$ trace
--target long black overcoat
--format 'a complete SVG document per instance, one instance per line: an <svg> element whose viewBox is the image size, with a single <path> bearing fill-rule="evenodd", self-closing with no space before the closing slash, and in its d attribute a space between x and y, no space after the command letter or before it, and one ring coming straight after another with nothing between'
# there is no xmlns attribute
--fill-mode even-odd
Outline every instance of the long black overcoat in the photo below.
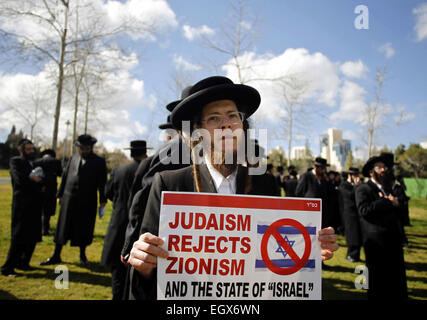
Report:
<svg viewBox="0 0 427 320"><path fill-rule="evenodd" d="M115 261L119 261L121 252L124 242L126 229L128 222L128 200L135 174L139 164L140 163L134 160L131 162L113 169L110 174L110 178L106 184L105 193L106 197L113 202L113 209L106 235L104 241L104 245L101 258L101 264L106 265L111 265Z"/></svg>
<svg viewBox="0 0 427 320"><path fill-rule="evenodd" d="M356 188L355 194L356 204L360 218L363 242L366 258L366 265L368 268L368 297L374 299L403 299L407 298L407 292L406 275L400 221L397 207L393 206L392 202L381 195L381 191L371 180Z"/></svg>
<svg viewBox="0 0 427 320"><path fill-rule="evenodd" d="M97 211L97 192L99 192L99 203L107 203L104 190L107 177L107 171L105 159L100 157L92 152L83 165L81 156L77 154L72 156L64 172L57 196L61 199L61 206L55 236L55 243L64 245L70 239L72 246L86 246L92 243Z"/></svg>
<svg viewBox="0 0 427 320"><path fill-rule="evenodd" d="M352 246L362 246L362 240L360 222L358 211L356 206L355 193L355 189L358 187L353 185L347 181L343 181L338 188L339 196L340 211L344 226L344 229L346 240L347 245Z"/></svg>
<svg viewBox="0 0 427 320"><path fill-rule="evenodd" d="M30 174L33 168L30 163L21 156L10 158L10 172L13 191L12 198L12 219L11 228L12 240L22 244L39 242L42 240L41 229L42 195L42 184L33 182L29 177Z"/></svg>

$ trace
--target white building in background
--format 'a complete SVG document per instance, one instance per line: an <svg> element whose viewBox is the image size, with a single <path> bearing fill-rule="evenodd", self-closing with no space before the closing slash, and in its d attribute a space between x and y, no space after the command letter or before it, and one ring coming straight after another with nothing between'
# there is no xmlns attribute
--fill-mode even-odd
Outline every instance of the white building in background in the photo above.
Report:
<svg viewBox="0 0 427 320"><path fill-rule="evenodd" d="M327 159L327 162L331 165L330 169L332 170L341 171L345 170L345 166L348 155L351 149L351 144L350 140L342 139L342 130L330 128L327 134L320 135L320 157Z"/></svg>
<svg viewBox="0 0 427 320"><path fill-rule="evenodd" d="M295 160L298 159L303 159L305 157L306 147L304 146L296 146L291 149L291 159Z"/></svg>
<svg viewBox="0 0 427 320"><path fill-rule="evenodd" d="M427 141L424 141L420 143L421 147L425 149L427 149Z"/></svg>

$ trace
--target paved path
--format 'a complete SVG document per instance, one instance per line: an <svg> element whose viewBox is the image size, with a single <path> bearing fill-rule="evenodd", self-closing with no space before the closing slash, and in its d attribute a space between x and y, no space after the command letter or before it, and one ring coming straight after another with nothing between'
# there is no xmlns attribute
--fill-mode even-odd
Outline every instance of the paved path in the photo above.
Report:
<svg viewBox="0 0 427 320"><path fill-rule="evenodd" d="M10 184L10 179L11 181L10 177L0 177L0 184Z"/></svg>

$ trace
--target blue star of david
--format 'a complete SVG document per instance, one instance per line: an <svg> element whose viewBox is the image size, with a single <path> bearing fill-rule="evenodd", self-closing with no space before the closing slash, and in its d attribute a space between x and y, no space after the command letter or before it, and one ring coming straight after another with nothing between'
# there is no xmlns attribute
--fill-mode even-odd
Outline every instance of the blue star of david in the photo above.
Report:
<svg viewBox="0 0 427 320"><path fill-rule="evenodd" d="M279 252L283 254L284 258L286 258L287 254L286 250L283 249L281 245L277 241L278 245L278 250L277 248L276 252ZM295 242L296 241L290 241L286 235L284 238L284 240L291 246L289 247L293 247L293 246Z"/></svg>

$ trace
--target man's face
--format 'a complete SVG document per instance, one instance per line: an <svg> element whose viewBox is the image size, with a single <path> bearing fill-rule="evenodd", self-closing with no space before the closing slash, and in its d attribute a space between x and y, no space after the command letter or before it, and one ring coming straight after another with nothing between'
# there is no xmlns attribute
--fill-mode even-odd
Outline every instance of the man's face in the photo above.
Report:
<svg viewBox="0 0 427 320"><path fill-rule="evenodd" d="M33 160L35 157L35 149L33 144L25 144L23 147L23 155L26 159Z"/></svg>
<svg viewBox="0 0 427 320"><path fill-rule="evenodd" d="M243 122L242 115L238 110L236 104L230 100L218 100L205 105L202 111L201 118L201 127L209 132L211 139L211 146L216 150L231 151L230 148L232 148L233 152L236 152L239 140L243 138ZM240 129L239 132L235 130Z"/></svg>
<svg viewBox="0 0 427 320"><path fill-rule="evenodd" d="M388 169L383 162L380 161L375 163L373 169L370 174L371 174L371 178L372 176L378 183L382 184L386 175L387 169Z"/></svg>
<svg viewBox="0 0 427 320"><path fill-rule="evenodd" d="M77 149L79 149L79 153L82 158L87 158L90 154L92 152L93 148L92 146L88 146L82 145Z"/></svg>
<svg viewBox="0 0 427 320"><path fill-rule="evenodd" d="M326 168L322 166L316 166L315 164L314 169L315 175L319 178L323 178L326 172Z"/></svg>

